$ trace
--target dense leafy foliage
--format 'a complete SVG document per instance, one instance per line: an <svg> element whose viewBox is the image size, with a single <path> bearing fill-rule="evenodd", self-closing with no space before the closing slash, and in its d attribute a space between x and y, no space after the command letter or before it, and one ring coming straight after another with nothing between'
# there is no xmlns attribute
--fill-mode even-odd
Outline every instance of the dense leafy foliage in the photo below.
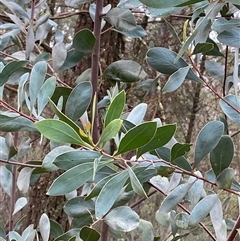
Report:
<svg viewBox="0 0 240 241"><path fill-rule="evenodd" d="M101 0L90 5L89 12L94 23L101 30L107 22L113 27L107 31L116 31L129 38L141 38L148 33L135 20L134 9L139 9L150 17L161 18L182 11L192 5L192 11L183 28L183 40L175 31L172 25L169 29L182 45L178 53L167 48L150 46L146 54L146 62L149 68L156 71L156 82L160 74L169 76L162 92L173 92L187 81L204 86L218 98L223 118L211 116L211 120L198 130L198 135L194 143L179 143L176 139L177 125L173 123L164 123L158 118L148 121L143 121L147 108L147 103L140 103L131 109L127 104L126 92L129 85L139 82L149 81L145 66L132 59L124 59L111 63L104 71L99 71L98 66L93 66L79 77L76 86L68 86L64 81L63 72L73 67L87 55L98 56L100 36L96 35L96 27L92 33L89 29L82 29L76 33L70 44L64 42L63 34L49 15L47 1L29 5L29 1L9 1L1 0L8 22L2 22L1 27L0 51L6 55L0 59L0 130L2 134L0 138L0 162L4 164L0 166L0 185L15 205L8 221L17 225L14 229L11 223L7 232L0 226L0 237L4 240L35 240L40 234L42 239L96 241L102 236L96 224L105 222L113 236L120 237L126 233L131 233L132 237L141 236L141 241L162 240L153 228L152 220L143 220L130 204L135 195L142 197L142 202L155 193L162 193L165 197L155 215L157 222L172 231L168 240L179 240L196 231L198 225L209 235L209 239L222 241L235 239L240 223L240 216L235 220L235 224L230 230L223 215L223 204L219 194L223 191L239 196L240 188L231 165L235 152L233 136L239 135L240 131L232 134L227 124L228 118L239 127L240 119L239 72L240 22L236 15L240 8L239 1L199 1L121 0L117 7L103 6ZM67 200L64 206L64 211L68 216L69 230L63 230L59 223L43 212L37 229L31 224L21 233L14 215L28 203L27 194L30 185L34 185L42 173L57 171L59 175L51 184L47 192L49 196L65 196ZM211 58L223 57L218 45L231 48L235 56L232 66L233 73L224 79L223 83L224 94L220 94L202 73L200 67L207 55ZM35 140L41 141L46 138L50 143L50 152L40 161L31 160L22 163L22 158L32 151L31 143ZM99 78L113 83L103 100L98 100L96 85ZM17 85L17 104L7 103L2 92L10 85ZM51 54L46 53L39 48L54 27L56 36L51 40L52 50ZM65 0L67 6L81 8L81 4L91 2L87 0ZM13 184L17 172L17 186L23 196L14 201ZM201 170L202 160L209 161L210 170L204 174ZM209 214L212 227L213 232L204 223ZM25 48L19 40L21 36L25 37ZM215 40L210 38L214 30ZM15 164L22 167L14 170ZM195 156L188 155L191 150ZM187 30L188 23L192 27ZM206 70L212 68L206 65ZM10 47L15 49L8 52Z"/></svg>

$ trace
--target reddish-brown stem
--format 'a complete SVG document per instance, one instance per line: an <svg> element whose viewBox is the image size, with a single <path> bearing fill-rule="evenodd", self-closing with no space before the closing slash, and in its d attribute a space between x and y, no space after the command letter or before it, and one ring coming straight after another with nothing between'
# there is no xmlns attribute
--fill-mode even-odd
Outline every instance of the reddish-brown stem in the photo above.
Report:
<svg viewBox="0 0 240 241"><path fill-rule="evenodd" d="M93 127L93 134L92 138L94 143L98 143L97 142L99 138L99 131L98 126L99 128L99 122L97 106L97 101L98 83L98 79L99 65L98 65L100 57L100 53L101 35L101 22L102 18L103 0L99 0L97 1L96 2L96 8L94 26L94 35L96 39L94 48L92 56L91 69L91 78L93 90L93 99L95 95L95 99L96 97L95 104L92 100L92 102L95 106L95 108L91 108L95 110L95 113L92 113L92 116L94 116Z"/></svg>
<svg viewBox="0 0 240 241"><path fill-rule="evenodd" d="M19 111L5 102L6 101L0 100L0 106L1 106L12 112L17 113L21 116L22 116L32 121L33 122L37 121L38 120L34 118L27 115L22 112Z"/></svg>
<svg viewBox="0 0 240 241"><path fill-rule="evenodd" d="M204 83L205 86L212 92L220 99L223 101L234 110L238 113L240 114L240 110L234 106L224 99L224 97L223 97L208 84L204 77L201 73L198 68L194 63L191 58L189 58L193 67L198 73L200 77Z"/></svg>
<svg viewBox="0 0 240 241"><path fill-rule="evenodd" d="M226 241L230 241L234 240L234 239L238 232L238 230L240 227L240 214L237 219L233 228L229 234L226 240Z"/></svg>
<svg viewBox="0 0 240 241"><path fill-rule="evenodd" d="M3 163L10 164L16 166L26 167L35 168L40 168L43 166L39 165L38 165L23 163L11 161L0 159L0 164L1 162Z"/></svg>
<svg viewBox="0 0 240 241"><path fill-rule="evenodd" d="M182 172L184 174L195 177L197 179L199 179L214 186L216 186L218 185L214 182L212 182L203 177L199 176L192 172L190 172L181 168L177 166L172 164L172 163L162 160L159 160L162 162L166 164L171 166L172 167L176 170L178 170ZM231 189L226 188L224 189L223 190L238 196L240 196L240 193Z"/></svg>
<svg viewBox="0 0 240 241"><path fill-rule="evenodd" d="M142 162L157 163L162 162L172 167L176 170L186 175L195 177L197 179L201 180L214 186L218 186L217 185L216 183L206 179L207 178L202 177L197 175L193 172L188 171L180 167L162 159L154 160L148 160L143 159L141 160L137 160L138 163ZM136 162L136 160L127 160L121 157L114 157L108 154L103 151L101 151L101 153L102 155L107 156L111 158L115 161L116 161L115 165L122 169L125 169L125 167L120 164L119 161L121 161L125 163L129 163ZM221 189L223 190L230 193L231 193L240 197L240 193L231 189L227 188Z"/></svg>

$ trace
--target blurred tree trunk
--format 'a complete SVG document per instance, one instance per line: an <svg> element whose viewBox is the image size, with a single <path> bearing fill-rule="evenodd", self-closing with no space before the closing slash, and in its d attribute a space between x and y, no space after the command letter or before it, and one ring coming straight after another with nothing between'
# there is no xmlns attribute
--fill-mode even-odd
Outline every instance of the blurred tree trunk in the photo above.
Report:
<svg viewBox="0 0 240 241"><path fill-rule="evenodd" d="M124 52L124 40L122 35L112 30L109 30L108 30L111 26L107 23L102 31L108 31L101 36L101 50L100 57L101 55L100 64L100 71L104 71L105 68L113 62L119 60L121 56ZM79 14L75 30L75 33L84 28L87 28L93 31L93 22L88 14ZM79 63L75 68L75 73L78 77L84 70L91 68L91 56L89 56ZM106 94L106 90L111 86L111 82L103 80L99 85L99 98L101 99ZM117 6L119 0L104 0L104 6L111 4L112 8ZM83 9L88 10L89 8L89 4L85 4Z"/></svg>

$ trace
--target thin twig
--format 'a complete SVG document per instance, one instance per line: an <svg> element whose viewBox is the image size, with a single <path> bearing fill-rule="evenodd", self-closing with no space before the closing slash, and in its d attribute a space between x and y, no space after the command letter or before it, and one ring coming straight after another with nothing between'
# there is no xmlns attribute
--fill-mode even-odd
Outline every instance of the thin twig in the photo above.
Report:
<svg viewBox="0 0 240 241"><path fill-rule="evenodd" d="M238 232L238 230L240 227L240 214L237 219L233 228L229 234L226 240L226 241L230 241L234 240L234 239Z"/></svg>
<svg viewBox="0 0 240 241"><path fill-rule="evenodd" d="M234 106L224 99L224 97L223 97L209 85L205 79L206 78L202 75L197 66L196 66L191 58L189 58L193 67L198 73L200 77L204 83L207 88L212 92L220 99L224 102L234 110L238 113L240 114L240 110Z"/></svg>
<svg viewBox="0 0 240 241"><path fill-rule="evenodd" d="M34 118L27 115L20 111L19 111L5 102L6 101L0 100L0 106L4 107L5 108L11 112L18 113L19 115L24 117L32 121L33 122L37 121L38 120Z"/></svg>
<svg viewBox="0 0 240 241"><path fill-rule="evenodd" d="M62 19L70 17L84 13L89 14L89 11L87 10L80 10L82 11L72 12L66 12L55 15L52 17L50 17L51 20L58 19Z"/></svg>
<svg viewBox="0 0 240 241"><path fill-rule="evenodd" d="M240 134L240 130L237 131L230 135L232 137L236 136L236 135Z"/></svg>
<svg viewBox="0 0 240 241"><path fill-rule="evenodd" d="M43 168L41 167L43 166L39 165L24 163L17 162L6 160L0 159L0 163L4 163L9 164L16 166L26 167L35 168Z"/></svg>
<svg viewBox="0 0 240 241"><path fill-rule="evenodd" d="M170 166L182 173L186 175L195 177L197 179L201 180L214 186L217 186L217 184L203 177L197 175L193 172L188 171L180 167L162 159L154 160L145 159L139 160L127 160L121 157L122 156L115 157L117 156L112 156L108 154L103 151L97 150L103 155L111 158L115 161L118 161L115 163L113 163L117 166L122 169L125 169L125 167L121 165L120 165L119 161L121 161L125 163L130 163L137 162L139 163L144 162L148 162L152 164L161 162ZM228 188L225 188L221 190L223 190L229 193L231 193L240 197L240 192L238 192Z"/></svg>
<svg viewBox="0 0 240 241"><path fill-rule="evenodd" d="M129 206L132 208L134 208L138 206L139 205L148 198L158 192L156 191L158 190L155 190L151 192L147 195L149 197L146 198L144 197L140 199L131 205Z"/></svg>

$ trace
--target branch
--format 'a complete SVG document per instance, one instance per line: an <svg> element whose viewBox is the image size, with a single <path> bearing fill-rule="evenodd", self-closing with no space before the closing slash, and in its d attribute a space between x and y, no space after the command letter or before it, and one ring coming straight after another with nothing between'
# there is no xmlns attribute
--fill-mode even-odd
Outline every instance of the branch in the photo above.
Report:
<svg viewBox="0 0 240 241"><path fill-rule="evenodd" d="M229 235L226 240L226 241L230 241L234 240L234 239L238 232L237 230L240 228L240 214L237 219L233 228L229 234Z"/></svg>
<svg viewBox="0 0 240 241"><path fill-rule="evenodd" d="M154 160L145 159L139 160L127 160L121 157L118 157L112 156L108 154L103 151L100 151L102 155L107 156L114 160L115 161L117 161L117 163L113 163L117 166L123 170L125 170L125 167L119 164L119 161L126 163L139 162L137 163L146 162L148 161L151 164L157 163L161 162L166 164L169 165L176 170L180 171L180 172L189 176L192 176L196 178L212 185L217 187L217 185L216 183L204 178L204 177L199 176L192 172L186 170L180 167L162 159ZM220 189L230 193L231 193L240 197L240 192L238 192L228 188L223 188L225 189Z"/></svg>
<svg viewBox="0 0 240 241"><path fill-rule="evenodd" d="M66 12L55 15L52 17L50 17L51 20L58 19L62 19L70 17L84 13L89 14L89 11L87 10L80 10L82 11L70 12Z"/></svg>
<svg viewBox="0 0 240 241"><path fill-rule="evenodd" d="M0 159L0 163L12 164L12 165L24 167L37 168L42 168L42 167L41 165L37 165L24 163L17 162L6 160Z"/></svg>
<svg viewBox="0 0 240 241"><path fill-rule="evenodd" d="M32 121L33 122L37 121L38 120L34 118L27 115L22 112L19 111L5 102L6 101L0 100L0 106L4 107L5 108L11 112L18 113L19 115L24 117Z"/></svg>
<svg viewBox="0 0 240 241"><path fill-rule="evenodd" d="M49 18L49 19L53 20L58 19L63 19L77 15L85 13L83 14L89 14L89 11L87 10L80 10L82 11L70 12L65 12L58 14L55 15ZM7 15L1 14L0 15L0 20L2 20L4 22L13 23L13 22ZM38 3L37 5L34 7L37 7Z"/></svg>
<svg viewBox="0 0 240 241"><path fill-rule="evenodd" d="M192 172L187 171L187 170L182 169L182 168L171 163L160 159L160 161L166 164L171 166L172 167L176 170L178 170L182 172L184 174L189 175L187 176L192 176L198 179L208 183L212 185L217 187L217 184L214 182L210 181L207 179L203 177L199 176ZM240 197L240 193L231 189L227 188L223 188L225 189L221 189L227 192L231 193ZM154 162L152 159L150 162ZM146 161L145 159L144 161Z"/></svg>
<svg viewBox="0 0 240 241"><path fill-rule="evenodd" d="M13 93L18 93L18 90L16 88L9 86L11 85L5 84L4 87L5 88L10 91L15 92Z"/></svg>
<svg viewBox="0 0 240 241"><path fill-rule="evenodd" d="M232 137L236 136L236 135L240 134L240 130L237 131L230 135Z"/></svg>
<svg viewBox="0 0 240 241"><path fill-rule="evenodd" d="M192 59L189 57L190 60L193 67L198 73L200 77L204 83L207 88L212 92L220 99L223 101L234 110L238 113L240 114L240 110L234 106L224 99L224 97L223 97L209 85L205 79L205 78L201 73L198 68L194 63Z"/></svg>
<svg viewBox="0 0 240 241"><path fill-rule="evenodd" d="M94 33L96 40L92 56L91 69L91 74L93 90L93 95L92 99L93 99L95 95L95 103L92 100L92 104L94 104L94 108L91 108L96 112L91 114L96 119L92 121L93 123L93 142L95 143L98 141L99 137L99 129L98 131L99 121L97 107L97 99L98 83L98 79L99 65L98 65L100 57L100 53L101 35L101 24L102 18L103 0L99 0L97 1L96 2L96 9L94 25Z"/></svg>

